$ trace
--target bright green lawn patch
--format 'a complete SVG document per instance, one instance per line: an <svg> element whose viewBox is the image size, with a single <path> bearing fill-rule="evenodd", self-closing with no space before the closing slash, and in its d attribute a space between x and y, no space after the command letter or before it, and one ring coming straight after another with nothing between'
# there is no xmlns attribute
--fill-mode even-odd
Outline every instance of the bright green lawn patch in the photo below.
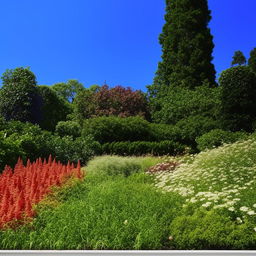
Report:
<svg viewBox="0 0 256 256"><path fill-rule="evenodd" d="M142 172L145 168L158 161L157 159L149 158L131 158L127 159L112 157L102 157L90 162L87 171L88 173L83 182L77 184L71 188L67 188L59 194L59 199L62 203L55 208L45 207L39 214L32 224L22 227L17 230L11 230L0 232L0 248L3 249L162 249L173 248L169 238L169 226L171 222L177 215L184 201L177 193L165 194L156 191L152 183L152 178ZM104 163L107 168L99 168ZM101 170L99 173L95 170Z"/></svg>

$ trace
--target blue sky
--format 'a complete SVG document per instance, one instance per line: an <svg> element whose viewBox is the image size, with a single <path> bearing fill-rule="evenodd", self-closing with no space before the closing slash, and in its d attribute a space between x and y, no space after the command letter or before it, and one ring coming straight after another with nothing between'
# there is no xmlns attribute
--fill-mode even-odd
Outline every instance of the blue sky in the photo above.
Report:
<svg viewBox="0 0 256 256"><path fill-rule="evenodd" d="M161 59L161 48L158 42L158 37L164 23L165 0L1 0L0 29L0 70L1 74L7 69L28 65L35 74L39 85L51 85L58 82L64 82L70 79L77 79L87 87L93 84L103 85L104 81L111 86L119 85L130 86L135 89L145 90L145 86L152 83L157 64ZM215 67L218 75L223 69L229 68L234 51L241 50L248 58L250 50L256 46L256 20L255 16L256 0L209 0L209 7L212 12L212 19L210 26L214 39L215 46L213 54Z"/></svg>

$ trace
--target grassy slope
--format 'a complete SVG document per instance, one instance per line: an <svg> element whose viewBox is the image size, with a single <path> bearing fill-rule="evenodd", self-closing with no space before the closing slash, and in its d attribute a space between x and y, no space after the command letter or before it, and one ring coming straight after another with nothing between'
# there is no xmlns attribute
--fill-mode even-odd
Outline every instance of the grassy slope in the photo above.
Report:
<svg viewBox="0 0 256 256"><path fill-rule="evenodd" d="M178 192L186 201L180 214L172 223L169 231L173 235L176 248L181 249L256 249L256 139L254 134L249 140L239 142L201 153L186 163L183 163L175 172L166 174L158 174L156 178L156 186L160 189L166 192Z"/></svg>
<svg viewBox="0 0 256 256"><path fill-rule="evenodd" d="M179 195L175 194L171 197L160 192L157 192L152 184L152 178L143 173L145 169L160 160L153 158L140 158L126 159L114 157L104 157L93 160L89 165L87 169L88 173L84 182L78 184L72 188L68 188L59 195L62 204L55 208L47 207L43 209L35 220L33 224L21 228L15 231L11 230L0 233L0 248L3 249L158 249L171 248L168 228L171 221L176 215L177 209L181 208L182 199ZM127 177L120 173L125 173Z"/></svg>
<svg viewBox="0 0 256 256"><path fill-rule="evenodd" d="M0 233L0 249L7 249L256 249L256 139L253 135L249 140L228 145L209 151L201 153L196 156L184 159L182 164L172 173L161 173L156 176L151 177L143 173L146 168L156 163L160 159L148 158L129 158L103 157L92 160L87 168L88 173L84 182L78 184L72 188L68 188L59 195L59 199L62 203L56 208L47 207L43 209L32 224L14 231L10 230Z"/></svg>

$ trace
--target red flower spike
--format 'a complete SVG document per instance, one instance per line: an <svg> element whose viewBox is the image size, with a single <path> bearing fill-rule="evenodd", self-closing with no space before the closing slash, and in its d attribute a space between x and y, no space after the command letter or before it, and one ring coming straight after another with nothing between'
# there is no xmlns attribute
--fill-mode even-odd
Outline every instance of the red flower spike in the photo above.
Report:
<svg viewBox="0 0 256 256"><path fill-rule="evenodd" d="M21 158L19 158L13 171L9 166L5 166L4 172L0 175L0 228L4 228L8 222L17 219L22 222L29 218L33 217L36 214L32 208L32 204L36 204L47 194L51 192L51 185L60 186L68 178L74 176L82 179L82 175L80 162L79 160L75 169L73 162L72 164L62 165L59 160L57 163L55 158L53 161L50 155L47 161L40 158L36 160L36 162L31 163L29 158L27 159L27 163L25 167Z"/></svg>

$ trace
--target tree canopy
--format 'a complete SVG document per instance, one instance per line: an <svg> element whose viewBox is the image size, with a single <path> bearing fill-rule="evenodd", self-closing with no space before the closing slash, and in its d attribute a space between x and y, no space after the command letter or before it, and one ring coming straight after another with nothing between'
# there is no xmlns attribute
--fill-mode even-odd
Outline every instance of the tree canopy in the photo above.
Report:
<svg viewBox="0 0 256 256"><path fill-rule="evenodd" d="M9 69L4 72L2 76L3 85L0 91L0 114L7 120L16 120L25 122L38 123L41 118L40 112L40 108L42 101L39 96L37 90L36 83L37 85L35 74L28 68L19 67L14 69Z"/></svg>
<svg viewBox="0 0 256 256"><path fill-rule="evenodd" d="M60 83L57 83L52 86L52 88L57 94L59 96L66 100L66 101L73 102L74 99L77 94L84 89L84 87L78 80L72 79L70 80L68 80L65 84L64 82Z"/></svg>
<svg viewBox="0 0 256 256"><path fill-rule="evenodd" d="M232 62L231 64L232 66L237 65L242 65L246 64L246 59L244 55L241 51L235 51L234 56L232 58Z"/></svg>

